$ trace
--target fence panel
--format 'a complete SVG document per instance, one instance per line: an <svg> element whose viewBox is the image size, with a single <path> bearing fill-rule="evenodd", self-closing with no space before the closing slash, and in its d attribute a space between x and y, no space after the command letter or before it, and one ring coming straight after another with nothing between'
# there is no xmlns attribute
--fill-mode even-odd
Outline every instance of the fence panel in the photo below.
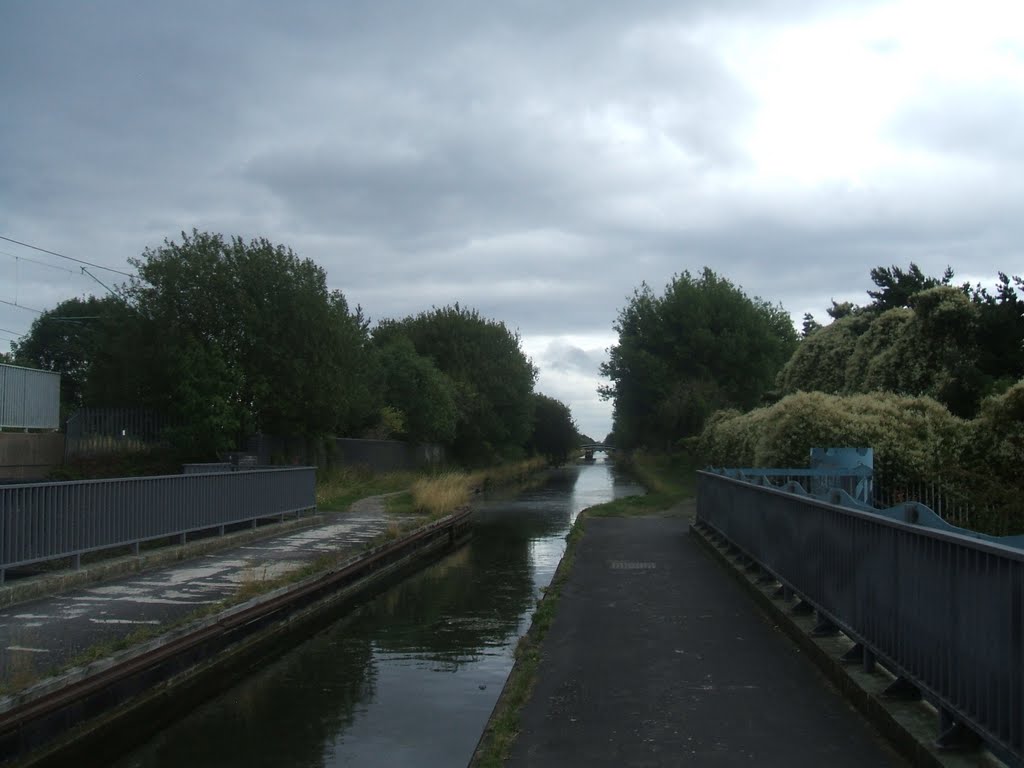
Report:
<svg viewBox="0 0 1024 768"><path fill-rule="evenodd" d="M31 484L0 487L0 584L6 568L177 535L261 519L301 513L315 509L315 467L302 467L216 473Z"/></svg>
<svg viewBox="0 0 1024 768"><path fill-rule="evenodd" d="M60 375L52 372L0 364L0 427L28 429L58 429L60 425Z"/></svg>
<svg viewBox="0 0 1024 768"><path fill-rule="evenodd" d="M907 678L949 716L1021 761L1024 753L1024 550L948 531L921 527L873 513L834 505L815 499L703 472L698 477L697 520L718 532L871 651L895 674Z"/></svg>

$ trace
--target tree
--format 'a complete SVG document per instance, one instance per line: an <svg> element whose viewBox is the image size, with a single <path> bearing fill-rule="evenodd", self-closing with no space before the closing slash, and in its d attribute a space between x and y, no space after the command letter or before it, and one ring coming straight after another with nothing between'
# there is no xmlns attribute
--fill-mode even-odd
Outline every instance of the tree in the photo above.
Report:
<svg viewBox="0 0 1024 768"><path fill-rule="evenodd" d="M66 415L84 405L97 355L107 342L107 330L112 323L128 322L128 310L122 300L113 296L101 298L90 296L84 299L74 298L62 302L52 309L44 312L34 320L27 335L19 342L13 343L13 359L17 364L61 373L61 411Z"/></svg>
<svg viewBox="0 0 1024 768"><path fill-rule="evenodd" d="M680 438L699 433L708 414L723 407L750 408L758 404L774 382L776 374L796 346L797 338L791 319L782 307L746 295L741 289L706 267L698 278L687 272L673 278L659 297L644 283L620 313L615 328L620 337L600 371L612 382L600 389L602 397L614 399L614 431L618 447L671 444Z"/></svg>
<svg viewBox="0 0 1024 768"><path fill-rule="evenodd" d="M456 304L398 320L383 321L374 331L374 340L384 347L402 336L411 342L417 354L427 357L452 382L457 413L455 435L451 444L453 457L469 464L478 464L521 454L531 433L533 401L531 395L537 371L522 350L519 335L511 331L501 322L484 318L475 310L465 309Z"/></svg>
<svg viewBox="0 0 1024 768"><path fill-rule="evenodd" d="M994 394L1002 393L1009 387L1024 378L1024 282L1020 275L1011 277L1000 271L994 296L980 285L971 290L971 297L979 312L977 320L978 352L978 368L990 383L989 390Z"/></svg>
<svg viewBox="0 0 1024 768"><path fill-rule="evenodd" d="M822 328L821 324L817 322L813 315L809 312L804 314L803 318L801 334L801 338L805 339L813 333Z"/></svg>
<svg viewBox="0 0 1024 768"><path fill-rule="evenodd" d="M544 456L551 464L563 464L569 457L571 452L580 445L580 436L569 407L560 401L535 392L532 396L534 404L532 431L528 446L531 453Z"/></svg>
<svg viewBox="0 0 1024 768"><path fill-rule="evenodd" d="M311 436L354 433L375 420L379 408L366 371L371 369L368 329L359 309L351 312L341 292L327 290L325 273L318 265L264 239L245 240L194 231L179 243L169 241L132 262L140 274L123 291L134 320L112 331L92 393L96 399L157 408L177 425L175 435L179 445L198 455L225 450L253 433Z"/></svg>
<svg viewBox="0 0 1024 768"><path fill-rule="evenodd" d="M916 264L911 262L906 272L897 266L873 268L870 273L871 279L879 290L866 292L873 300L872 308L880 312L895 308L905 308L910 307L911 298L919 292L942 285L949 285L953 277L953 271L947 267L941 279L926 276Z"/></svg>
<svg viewBox="0 0 1024 768"><path fill-rule="evenodd" d="M430 359L417 353L411 341L404 337L393 337L377 351L380 370L382 398L386 406L399 412L404 422L402 428L395 431L397 437L414 441L448 444L455 438L457 413L454 387L450 379L438 369Z"/></svg>

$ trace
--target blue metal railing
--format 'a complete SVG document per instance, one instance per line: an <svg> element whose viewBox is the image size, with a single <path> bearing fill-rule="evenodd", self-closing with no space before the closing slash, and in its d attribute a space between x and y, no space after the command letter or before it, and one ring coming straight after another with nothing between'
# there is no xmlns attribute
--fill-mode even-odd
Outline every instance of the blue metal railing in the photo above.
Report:
<svg viewBox="0 0 1024 768"><path fill-rule="evenodd" d="M877 660L928 698L940 710L940 745L959 728L981 736L1000 757L1018 765L1024 764L1024 554L1019 537L1000 539L954 528L919 504L905 504L878 512L836 488L817 498L792 480L783 488L769 487L717 473L699 472L697 490L697 523L724 539L818 611L820 618L836 626L862 647L866 658Z"/></svg>
<svg viewBox="0 0 1024 768"><path fill-rule="evenodd" d="M218 528L222 534L225 526L272 518L315 510L315 467L292 467L249 471L27 484L0 487L0 584L7 568L74 556L76 567L83 553L127 545L137 548L141 542Z"/></svg>

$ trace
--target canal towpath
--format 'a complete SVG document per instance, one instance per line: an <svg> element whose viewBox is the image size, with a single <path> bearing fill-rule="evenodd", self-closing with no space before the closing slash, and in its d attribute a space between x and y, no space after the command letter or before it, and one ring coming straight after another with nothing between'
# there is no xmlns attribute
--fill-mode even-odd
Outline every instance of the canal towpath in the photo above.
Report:
<svg viewBox="0 0 1024 768"><path fill-rule="evenodd" d="M10 690L63 669L98 649L111 648L145 629L148 636L236 595L245 587L285 576L328 556L334 558L357 555L391 526L420 519L410 515L386 513L382 495L357 501L345 512L323 514L320 524L285 533L273 534L190 559L52 594L0 610L0 689Z"/></svg>
<svg viewBox="0 0 1024 768"><path fill-rule="evenodd" d="M736 582L701 549L685 517L588 518L553 621L544 640L535 686L520 714L520 731L506 766L719 766L762 765L897 766L906 764L826 680L792 642L760 612Z"/></svg>

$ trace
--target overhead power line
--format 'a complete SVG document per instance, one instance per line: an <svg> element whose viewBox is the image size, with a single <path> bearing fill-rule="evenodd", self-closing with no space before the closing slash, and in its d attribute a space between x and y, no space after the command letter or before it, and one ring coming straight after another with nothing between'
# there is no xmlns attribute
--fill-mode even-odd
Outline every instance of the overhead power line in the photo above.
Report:
<svg viewBox="0 0 1024 768"><path fill-rule="evenodd" d="M0 303L19 308L39 314L43 314L42 311L25 306L17 303L4 300L0 299Z"/></svg>
<svg viewBox="0 0 1024 768"><path fill-rule="evenodd" d="M78 274L73 270L54 264L27 257L14 254L0 249L0 254L8 256L18 261L24 261L30 263L47 267L52 269L61 271L73 275Z"/></svg>
<svg viewBox="0 0 1024 768"><path fill-rule="evenodd" d="M14 334L15 336L20 338L22 336L26 334L22 333L19 333L10 329L0 328L0 332L10 334Z"/></svg>
<svg viewBox="0 0 1024 768"><path fill-rule="evenodd" d="M74 262L129 277L135 277L135 275L116 269L68 256L63 254L0 235L0 239L12 243Z"/></svg>

